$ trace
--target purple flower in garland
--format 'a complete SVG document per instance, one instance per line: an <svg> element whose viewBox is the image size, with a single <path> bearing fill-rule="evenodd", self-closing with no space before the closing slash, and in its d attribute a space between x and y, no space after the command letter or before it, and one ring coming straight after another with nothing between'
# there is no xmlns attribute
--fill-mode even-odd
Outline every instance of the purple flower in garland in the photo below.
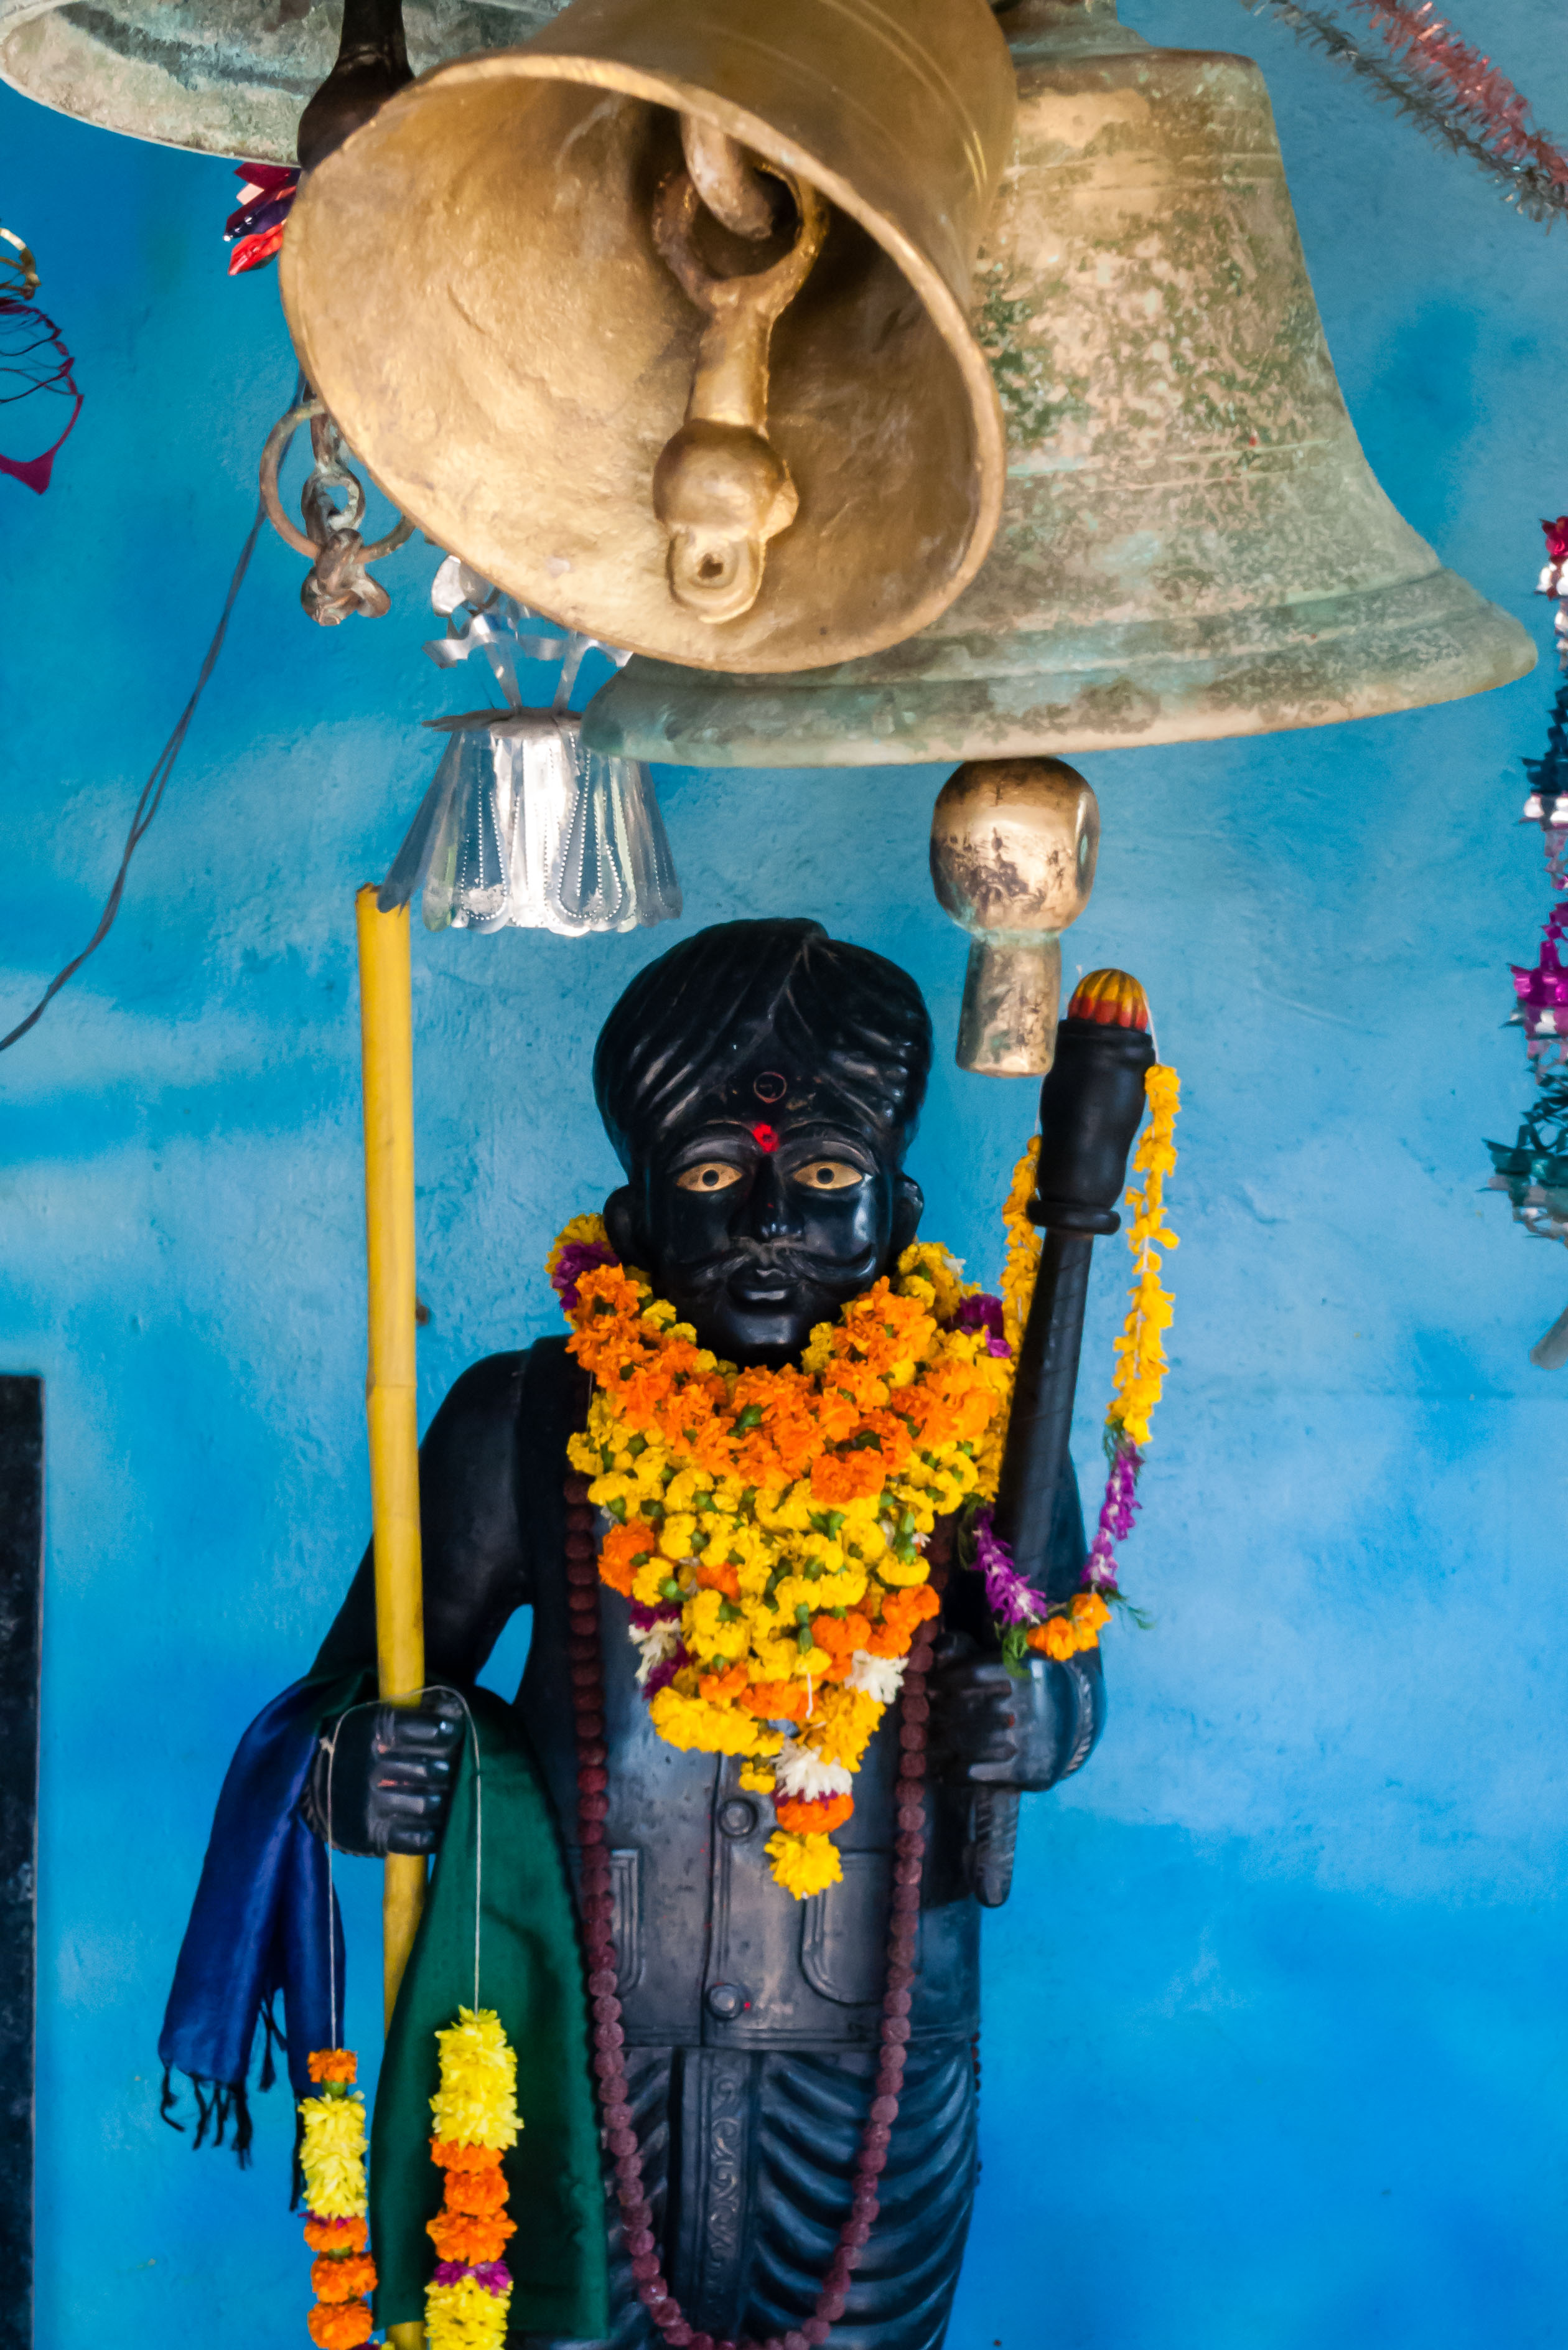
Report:
<svg viewBox="0 0 1568 2350"><path fill-rule="evenodd" d="M1137 1506L1137 1483L1143 1463L1139 1451L1124 1433L1118 1432L1111 1456L1104 1500L1083 1579L1086 1586L1103 1592L1117 1593L1115 1544L1127 1538L1133 1530Z"/></svg>
<svg viewBox="0 0 1568 2350"><path fill-rule="evenodd" d="M565 1310L573 1312L580 1302L576 1283L587 1272L600 1265L618 1263L615 1252L604 1243L574 1242L565 1245L550 1278Z"/></svg>
<svg viewBox="0 0 1568 2350"><path fill-rule="evenodd" d="M470 2277L486 2291L498 2296L510 2293L514 2282L510 2271L504 2262L496 2262L471 2265L443 2260L437 2264L433 2279L440 2285L453 2285Z"/></svg>
<svg viewBox="0 0 1568 2350"><path fill-rule="evenodd" d="M677 1674L690 1659L682 1643L669 1657L650 1669L643 1685L644 1701L649 1703L659 1691L672 1682Z"/></svg>
<svg viewBox="0 0 1568 2350"><path fill-rule="evenodd" d="M984 1330L987 1335L987 1352L991 1357L1003 1358L1011 1357L1012 1349L1005 1338L1003 1309L1001 1298L984 1293L965 1298L961 1305L953 1326L961 1331Z"/></svg>
<svg viewBox="0 0 1568 2350"><path fill-rule="evenodd" d="M997 1624L1032 1625L1042 1620L1044 1611L1044 1597L1015 1567L1010 1547L993 1533L993 1513L987 1507L975 1516L976 1565L984 1577L987 1603Z"/></svg>

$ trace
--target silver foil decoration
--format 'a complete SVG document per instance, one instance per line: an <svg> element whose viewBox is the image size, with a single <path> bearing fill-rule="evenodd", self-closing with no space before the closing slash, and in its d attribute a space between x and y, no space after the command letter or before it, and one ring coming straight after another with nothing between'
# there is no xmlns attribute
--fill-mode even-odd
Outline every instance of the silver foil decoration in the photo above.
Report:
<svg viewBox="0 0 1568 2350"><path fill-rule="evenodd" d="M431 600L448 621L447 634L425 650L443 668L479 652L506 696L508 706L428 723L451 738L431 785L378 896L382 911L404 905L421 891L425 926L492 931L506 927L539 928L567 937L627 931L680 915L682 898L656 795L642 764L584 751L578 717L565 706L581 660L596 641L532 616L450 556L437 572ZM524 709L514 666L519 656L562 661L554 708Z"/></svg>

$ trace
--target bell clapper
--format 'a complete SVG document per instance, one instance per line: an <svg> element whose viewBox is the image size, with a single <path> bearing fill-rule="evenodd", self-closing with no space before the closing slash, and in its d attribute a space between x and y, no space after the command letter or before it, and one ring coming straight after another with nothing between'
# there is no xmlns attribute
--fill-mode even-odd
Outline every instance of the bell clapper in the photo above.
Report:
<svg viewBox="0 0 1568 2350"><path fill-rule="evenodd" d="M930 864L935 892L944 910L971 936L955 1059L966 1070L1000 1076L1044 1075L1052 1066L1059 1013L1061 967L1060 933L1081 915L1090 900L1097 857L1100 820L1094 789L1074 768L1052 757L970 762L957 768L939 796L931 817Z"/></svg>
<svg viewBox="0 0 1568 2350"><path fill-rule="evenodd" d="M769 268L747 276L715 276L697 250L696 229L704 204L732 232L758 242L777 225L761 175L749 163L743 149L708 124L682 116L686 168L667 179L656 198L652 229L659 252L688 296L706 317L685 422L662 451L653 473L653 510L670 537L666 567L672 598L713 625L740 617L754 604L762 585L766 543L794 521L799 500L786 463L766 437L770 341L774 325L805 282L826 234L827 206L808 182L769 170L794 200L798 226L791 249Z"/></svg>
<svg viewBox="0 0 1568 2350"><path fill-rule="evenodd" d="M367 547L358 527L365 513L365 488L346 463L342 434L323 403L306 385L303 395L269 432L260 464L260 493L270 521L293 551L312 557L312 567L301 587L301 602L306 613L321 626L337 625L358 611L367 617L383 617L389 608L389 596L365 567L400 547L412 533L412 522L400 515L392 530ZM314 463L300 495L304 530L295 524L282 504L278 477L283 460L300 423L310 423ZM344 495L341 507L333 502L334 492Z"/></svg>

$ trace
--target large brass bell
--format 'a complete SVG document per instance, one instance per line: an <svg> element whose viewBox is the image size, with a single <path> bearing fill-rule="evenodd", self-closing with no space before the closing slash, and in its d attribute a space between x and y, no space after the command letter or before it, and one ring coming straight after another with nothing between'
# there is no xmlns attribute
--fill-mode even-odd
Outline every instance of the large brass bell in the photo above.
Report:
<svg viewBox="0 0 1568 2350"><path fill-rule="evenodd" d="M1011 140L1015 96L1006 46L983 0L796 0L774 12L747 0L577 0L523 46L445 65L391 99L306 176L280 257L280 291L303 367L350 447L403 514L519 601L601 639L714 669L791 671L886 647L933 619L979 569L1001 509L1005 443L996 390L969 322L973 257Z"/></svg>
<svg viewBox="0 0 1568 2350"><path fill-rule="evenodd" d="M1116 24L1114 0L1029 0L1005 16L1020 82L1019 140L981 250L977 317L1008 416L1008 484L999 536L976 583L917 638L871 659L800 677L732 681L636 660L589 705L584 738L607 753L694 764L842 764L1082 752L1317 725L1471 694L1525 674L1535 657L1525 630L1440 564L1385 497L1366 463L1335 380L1301 253L1267 95L1257 67L1237 56L1155 49Z"/></svg>

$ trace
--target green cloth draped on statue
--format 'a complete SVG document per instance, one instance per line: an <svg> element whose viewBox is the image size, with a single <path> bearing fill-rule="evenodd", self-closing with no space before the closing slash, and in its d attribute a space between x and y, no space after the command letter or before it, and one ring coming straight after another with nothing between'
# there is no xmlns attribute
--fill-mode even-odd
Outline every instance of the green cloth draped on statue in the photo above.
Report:
<svg viewBox="0 0 1568 2350"><path fill-rule="evenodd" d="M594 2340L608 2332L606 2217L597 2126L591 2084L589 2030L576 1923L556 1823L528 1746L506 1704L481 1689L470 1700L480 1759L477 1788L472 1738L463 1736L452 1799L421 1922L389 2027L374 2110L369 2175L370 2239L379 2279L374 2304L378 2327L421 2318L435 2254L425 2227L441 2205L442 2177L431 2157L431 2100L439 2082L437 2032L453 2022L460 2005L494 2009L517 2056L517 2105L524 2127L503 2163L517 2229L504 2257L514 2281L509 2328L514 2334ZM476 1882L480 1907L479 1998L474 1997Z"/></svg>

